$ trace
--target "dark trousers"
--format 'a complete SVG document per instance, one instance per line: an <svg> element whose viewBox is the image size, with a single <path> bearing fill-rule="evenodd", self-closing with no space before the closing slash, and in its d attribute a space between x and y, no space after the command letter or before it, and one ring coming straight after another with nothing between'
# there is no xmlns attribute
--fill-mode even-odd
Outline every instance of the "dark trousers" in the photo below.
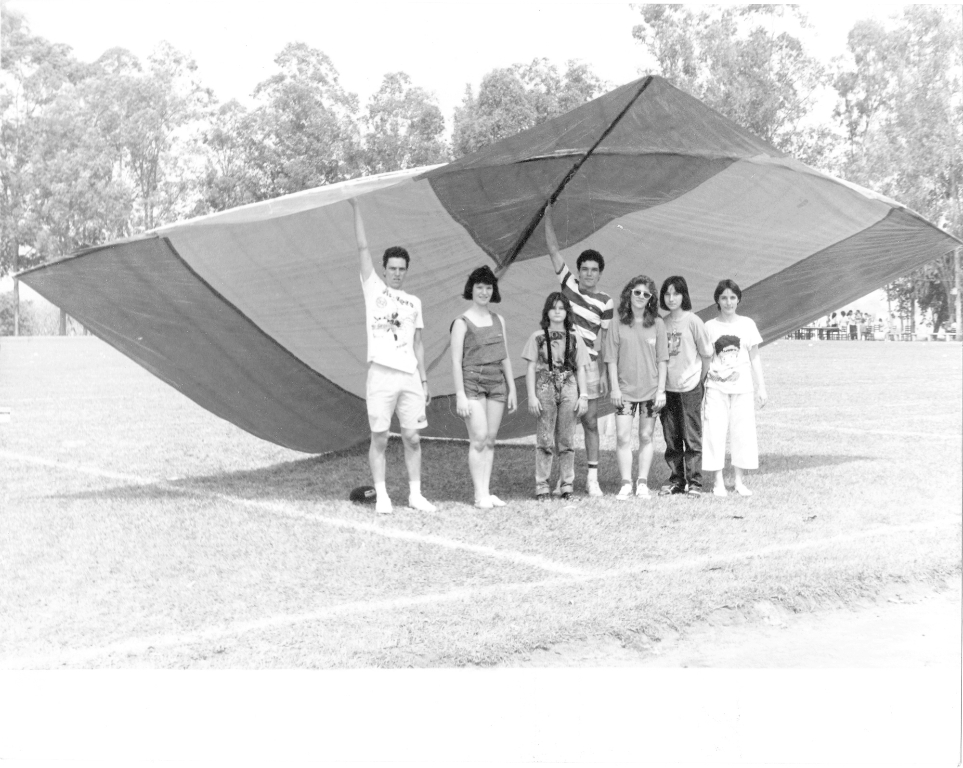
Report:
<svg viewBox="0 0 963 768"><path fill-rule="evenodd" d="M670 471L669 484L680 489L685 489L688 481L688 488L702 488L702 408L705 386L701 383L690 392L666 392L666 403L660 414L661 423L666 444L665 459Z"/></svg>

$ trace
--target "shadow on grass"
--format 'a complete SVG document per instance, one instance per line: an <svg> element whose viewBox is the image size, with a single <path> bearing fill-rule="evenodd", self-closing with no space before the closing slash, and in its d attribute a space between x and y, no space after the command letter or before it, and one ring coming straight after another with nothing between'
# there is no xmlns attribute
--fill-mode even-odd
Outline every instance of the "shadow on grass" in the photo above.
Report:
<svg viewBox="0 0 963 768"><path fill-rule="evenodd" d="M345 501L352 487L371 484L367 444L342 451L276 464L258 469L182 478L157 484L120 486L102 490L60 495L61 498L128 499L189 495L196 491L234 495L263 500ZM467 460L467 441L422 440L422 479L425 496L434 501L471 503L473 495ZM534 494L534 445L497 445L491 485L493 492L506 499L531 499ZM872 457L825 454L801 455L768 454L760 457L760 469L751 474L764 476L779 475L868 459ZM400 438L392 438L386 451L388 492L400 504L406 499L408 489L403 447ZM600 456L599 480L606 493L614 493L620 483L615 452L603 450ZM667 482L668 470L661 453L656 453L649 477L649 487L655 489ZM585 467L585 452L579 449L576 453L576 493L582 493Z"/></svg>

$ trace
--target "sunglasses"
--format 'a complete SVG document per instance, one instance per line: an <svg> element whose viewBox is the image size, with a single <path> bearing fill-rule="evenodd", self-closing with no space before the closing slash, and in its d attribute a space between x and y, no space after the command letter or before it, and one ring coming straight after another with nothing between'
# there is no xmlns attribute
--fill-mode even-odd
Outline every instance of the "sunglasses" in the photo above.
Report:
<svg viewBox="0 0 963 768"><path fill-rule="evenodd" d="M642 289L633 289L631 293L635 296L640 296L646 299L646 300L652 297L653 294L649 292Z"/></svg>

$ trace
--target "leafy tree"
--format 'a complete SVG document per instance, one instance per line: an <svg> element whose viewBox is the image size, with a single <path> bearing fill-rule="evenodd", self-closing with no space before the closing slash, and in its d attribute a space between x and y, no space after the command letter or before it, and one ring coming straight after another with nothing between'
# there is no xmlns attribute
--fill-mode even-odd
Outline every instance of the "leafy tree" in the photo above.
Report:
<svg viewBox="0 0 963 768"><path fill-rule="evenodd" d="M234 99L217 108L207 129L203 131L202 142L205 153L205 166L201 184L201 195L193 212L198 215L227 209L256 201L256 185L246 155L246 143L253 141L252 114L241 104Z"/></svg>
<svg viewBox="0 0 963 768"><path fill-rule="evenodd" d="M557 68L545 59L537 59L528 65L517 64L512 67L492 70L483 77L477 98L473 94L471 87L467 86L462 104L454 110L453 152L456 157L471 153L502 139L562 114L600 95L608 87L586 65L577 61L569 61L564 74L560 75Z"/></svg>
<svg viewBox="0 0 963 768"><path fill-rule="evenodd" d="M93 121L114 151L119 168L135 189L139 214L133 225L134 230L149 230L188 214L194 208L195 184L199 169L197 128L213 103L213 94L199 83L195 61L163 42L150 56L145 67L127 50L114 48L108 51L95 62L93 76L88 79L84 96Z"/></svg>
<svg viewBox="0 0 963 768"><path fill-rule="evenodd" d="M807 123L820 88L826 84L828 76L823 66L807 52L798 37L789 31L795 26L804 26L809 22L797 6L761 5L731 6L696 6L649 4L638 7L644 21L633 28L633 36L656 60L657 72L735 122L779 148L810 164L818 165L826 163L834 140L829 127Z"/></svg>
<svg viewBox="0 0 963 768"><path fill-rule="evenodd" d="M845 173L848 178L893 197L959 237L963 236L963 208L959 197L963 169L963 104L961 100L963 53L960 31L963 21L959 7L916 5L906 7L888 26L875 22L858 22L848 37L849 58L837 61L834 81L839 94L836 115L849 140ZM913 273L913 292L922 305L948 306L957 268L952 250L927 268ZM944 296L926 299L939 286Z"/></svg>
<svg viewBox="0 0 963 768"><path fill-rule="evenodd" d="M242 124L242 139L253 197L261 200L351 178L356 175L360 167L360 133L357 122L358 100L356 95L345 91L340 84L338 72L327 55L302 43L287 44L275 60L281 71L256 86L254 96L260 103Z"/></svg>
<svg viewBox="0 0 963 768"><path fill-rule="evenodd" d="M59 94L77 74L78 65L67 46L54 44L32 34L22 16L4 6L0 19L3 48L0 57L0 111L2 118L0 133L0 216L4 235L3 246L0 250L0 275L28 266L37 258L32 246L36 232L36 217L30 215L31 200L37 145L42 134L41 127L51 106Z"/></svg>
<svg viewBox="0 0 963 768"><path fill-rule="evenodd" d="M42 172L37 160L43 157L40 148L48 113L60 94L82 75L80 66L72 56L68 46L51 43L31 33L22 15L4 6L0 10L0 36L4 42L0 54L0 213L0 226L4 235L0 248L0 275L28 267L42 258L40 217L37 211L36 179ZM19 285L15 279L12 295L14 333L20 332Z"/></svg>
<svg viewBox="0 0 963 768"><path fill-rule="evenodd" d="M444 137L444 118L433 98L422 89L412 86L409 76L402 72L385 74L381 87L369 100L364 123L367 129L364 138L363 164L367 173L380 173L442 162L448 159L448 150Z"/></svg>

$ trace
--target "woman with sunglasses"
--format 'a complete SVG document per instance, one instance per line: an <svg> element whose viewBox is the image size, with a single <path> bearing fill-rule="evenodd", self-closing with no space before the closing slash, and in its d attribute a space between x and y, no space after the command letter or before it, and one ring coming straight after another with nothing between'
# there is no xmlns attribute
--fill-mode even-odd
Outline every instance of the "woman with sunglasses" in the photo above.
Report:
<svg viewBox="0 0 963 768"><path fill-rule="evenodd" d="M604 342L604 356L609 376L611 400L616 410L617 460L623 484L616 498L624 500L632 497L632 438L633 416L639 415L639 451L637 483L634 496L645 499L649 497L647 481L653 457L653 440L656 415L665 404L665 394L668 354L667 336L664 322L659 316L654 282L648 276L640 275L630 280L622 290L618 307L619 322L612 322Z"/></svg>

